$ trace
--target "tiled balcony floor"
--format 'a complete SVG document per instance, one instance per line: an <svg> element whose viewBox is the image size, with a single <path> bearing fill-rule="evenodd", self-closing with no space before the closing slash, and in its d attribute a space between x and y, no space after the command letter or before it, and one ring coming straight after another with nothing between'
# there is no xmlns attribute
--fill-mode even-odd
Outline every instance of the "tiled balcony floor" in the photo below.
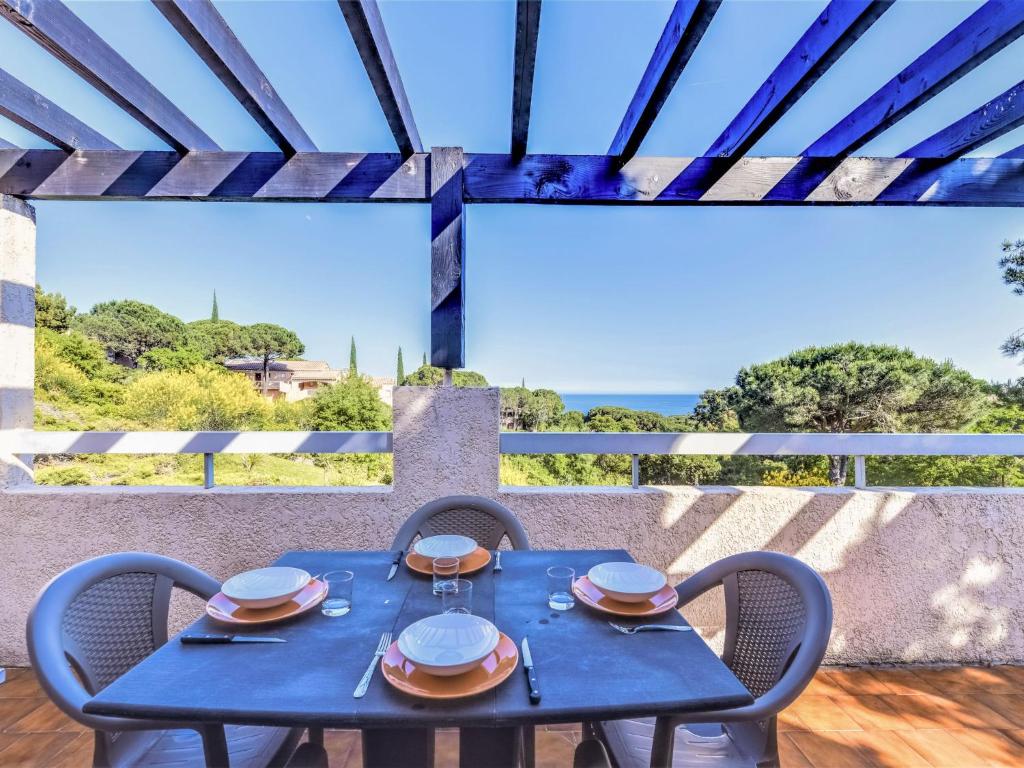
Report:
<svg viewBox="0 0 1024 768"><path fill-rule="evenodd" d="M1024 766L1024 667L995 667L917 668L823 668L804 695L780 717L780 744L785 768L909 767L972 768L986 766ZM0 686L0 767L86 768L91 762L92 736L49 704L29 669L8 670L9 681ZM538 768L570 766L579 731L576 726L553 726L537 732ZM332 768L357 768L361 763L358 733L335 730L326 737ZM457 733L449 731L437 733L437 767L457 766Z"/></svg>

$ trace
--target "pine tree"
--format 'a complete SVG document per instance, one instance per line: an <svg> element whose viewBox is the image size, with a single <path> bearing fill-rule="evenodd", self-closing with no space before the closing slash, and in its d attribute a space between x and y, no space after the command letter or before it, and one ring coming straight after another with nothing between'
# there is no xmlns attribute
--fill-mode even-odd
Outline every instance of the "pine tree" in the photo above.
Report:
<svg viewBox="0 0 1024 768"><path fill-rule="evenodd" d="M404 370L403 356L401 347L399 347L397 357L397 366L396 385L402 385L405 377Z"/></svg>
<svg viewBox="0 0 1024 768"><path fill-rule="evenodd" d="M422 366L425 367L428 365L426 352L423 352Z"/></svg>
<svg viewBox="0 0 1024 768"><path fill-rule="evenodd" d="M353 337L351 337L350 349L349 372L350 376L355 376L358 374L356 345Z"/></svg>
<svg viewBox="0 0 1024 768"><path fill-rule="evenodd" d="M210 320L213 322L219 322L219 315L218 304L217 299L216 292L214 289L213 295L213 299L211 315Z"/></svg>

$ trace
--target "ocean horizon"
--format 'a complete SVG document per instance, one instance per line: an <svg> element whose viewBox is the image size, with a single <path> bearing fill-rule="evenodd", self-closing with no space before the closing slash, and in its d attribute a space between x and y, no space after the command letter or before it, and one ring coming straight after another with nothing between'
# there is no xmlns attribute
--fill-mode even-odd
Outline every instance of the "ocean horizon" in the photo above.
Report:
<svg viewBox="0 0 1024 768"><path fill-rule="evenodd" d="M699 394L693 393L572 393L558 392L566 409L585 412L600 406L613 406L627 408L634 410L652 411L667 416L691 414L699 398Z"/></svg>

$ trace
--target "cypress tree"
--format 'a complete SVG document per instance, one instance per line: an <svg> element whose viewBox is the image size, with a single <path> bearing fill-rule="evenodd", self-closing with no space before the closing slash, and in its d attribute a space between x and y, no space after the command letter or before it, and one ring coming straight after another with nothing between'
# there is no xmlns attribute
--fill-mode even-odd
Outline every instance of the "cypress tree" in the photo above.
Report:
<svg viewBox="0 0 1024 768"><path fill-rule="evenodd" d="M213 299L211 315L210 319L214 322L219 322L219 315L218 304L217 299L216 292L214 289L213 295Z"/></svg>
<svg viewBox="0 0 1024 768"><path fill-rule="evenodd" d="M353 337L351 337L350 350L349 372L352 377L358 374L356 345Z"/></svg>
<svg viewBox="0 0 1024 768"><path fill-rule="evenodd" d="M425 367L428 365L426 352L423 352L422 366Z"/></svg>
<svg viewBox="0 0 1024 768"><path fill-rule="evenodd" d="M405 377L404 370L403 356L401 347L399 347L397 357L397 366L396 385L402 385Z"/></svg>

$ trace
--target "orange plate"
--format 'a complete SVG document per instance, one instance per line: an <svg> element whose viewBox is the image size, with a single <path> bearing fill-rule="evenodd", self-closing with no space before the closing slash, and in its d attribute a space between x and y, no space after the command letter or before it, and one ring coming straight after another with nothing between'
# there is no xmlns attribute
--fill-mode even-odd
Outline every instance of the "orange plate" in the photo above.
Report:
<svg viewBox="0 0 1024 768"><path fill-rule="evenodd" d="M491 552L478 546L475 551L460 559L460 577L475 573L485 567L491 560ZM433 559L418 554L414 551L410 550L405 559L406 564L411 570L424 575L433 576Z"/></svg>
<svg viewBox="0 0 1024 768"><path fill-rule="evenodd" d="M217 593L207 604L206 611L211 618L224 623L239 625L257 625L281 621L304 613L319 605L328 592L326 583L317 579L311 579L310 583L289 601L281 605L263 609L242 608L227 598L223 593Z"/></svg>
<svg viewBox="0 0 1024 768"><path fill-rule="evenodd" d="M626 617L636 617L657 615L674 609L678 602L678 595L673 587L667 585L647 601L639 603L627 603L611 599L605 595L591 582L587 576L582 576L573 583L573 592L580 601L589 606L606 613Z"/></svg>
<svg viewBox="0 0 1024 768"><path fill-rule="evenodd" d="M382 660L382 673L390 684L399 690L414 696L432 699L453 699L471 696L494 688L508 678L517 667L519 654L515 643L505 633L500 633L497 647L475 668L462 674L450 677L437 676L419 670L414 663L406 658L398 648L397 640L391 645Z"/></svg>

